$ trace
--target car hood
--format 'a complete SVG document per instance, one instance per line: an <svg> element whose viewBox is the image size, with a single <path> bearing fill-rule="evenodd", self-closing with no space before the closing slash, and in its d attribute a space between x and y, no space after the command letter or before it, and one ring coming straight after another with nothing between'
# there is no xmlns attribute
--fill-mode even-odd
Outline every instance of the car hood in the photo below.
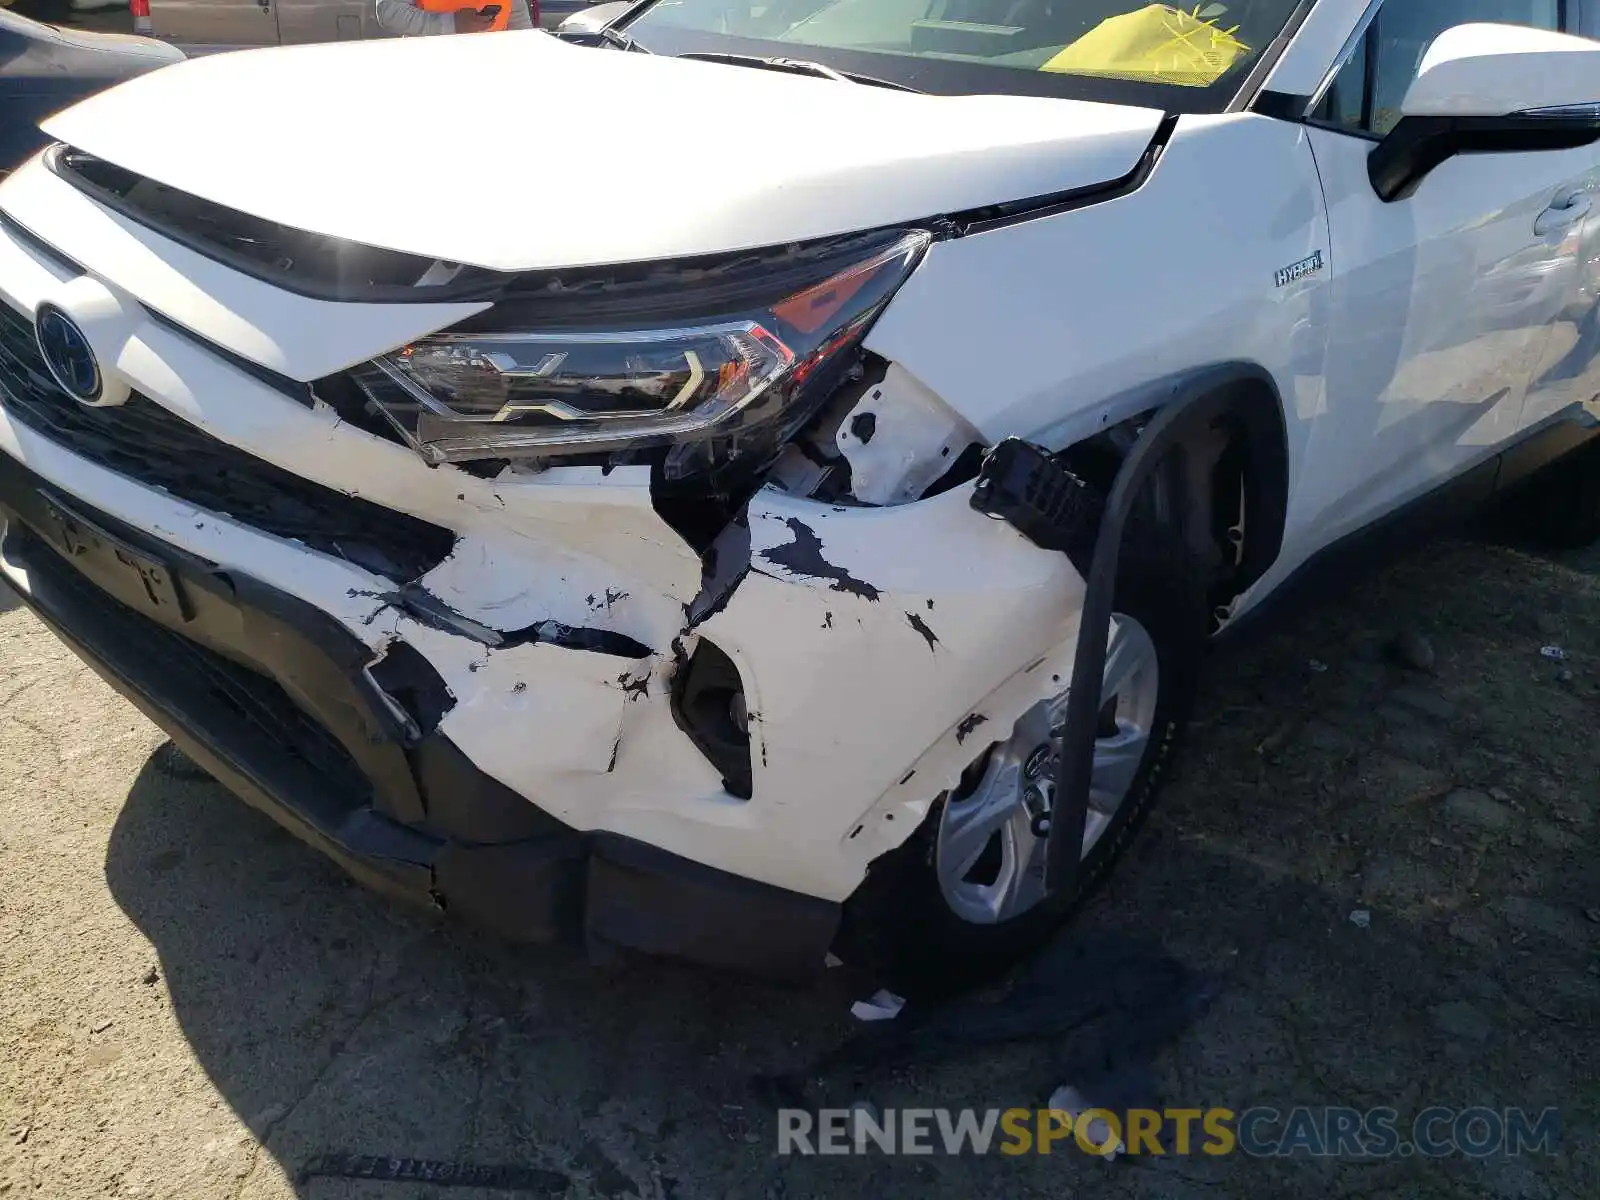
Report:
<svg viewBox="0 0 1600 1200"><path fill-rule="evenodd" d="M529 30L486 36L405 39L258 50L195 59L128 82L55 116L43 126L51 136L142 175L220 205L310 232L483 268L521 270L661 259L752 248L849 232L1092 186L1132 172L1163 117L1159 111L1056 99L1007 96L939 97L742 67L575 46Z"/></svg>

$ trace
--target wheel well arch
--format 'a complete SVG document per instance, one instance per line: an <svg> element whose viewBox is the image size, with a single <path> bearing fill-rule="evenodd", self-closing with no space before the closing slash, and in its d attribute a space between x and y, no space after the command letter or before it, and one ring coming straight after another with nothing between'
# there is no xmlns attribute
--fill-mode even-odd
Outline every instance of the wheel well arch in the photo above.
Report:
<svg viewBox="0 0 1600 1200"><path fill-rule="evenodd" d="M1241 501L1245 535L1231 584L1241 592L1260 579L1275 562L1282 547L1289 494L1289 456L1287 428L1281 395L1269 374L1242 376L1218 389L1225 403L1217 418L1242 458Z"/></svg>
<svg viewBox="0 0 1600 1200"><path fill-rule="evenodd" d="M1215 442L1217 431L1234 427L1244 435L1243 444L1262 455L1260 501L1266 504L1264 540L1270 549L1257 552L1253 565L1276 558L1286 503L1272 503L1274 480L1282 480L1282 494L1287 495L1287 444L1281 395L1270 372L1254 362L1234 361L1195 370L1162 384L1154 405L1143 405L1133 442L1117 468L1105 504L1087 571L1057 776L1056 797L1049 834L1047 877L1052 888L1070 886L1077 869L1087 807L1102 674L1110 623L1113 582L1135 504L1170 460L1193 463L1196 447Z"/></svg>
<svg viewBox="0 0 1600 1200"><path fill-rule="evenodd" d="M1204 407L1200 420L1186 420L1165 436L1161 465L1148 472L1146 495L1156 508L1152 515L1170 530L1213 584L1219 606L1227 604L1266 574L1281 552L1290 484L1290 468L1286 416L1280 392L1270 372L1251 362L1231 362L1190 370L1127 393L1102 408L1102 423L1110 413L1124 414L1116 424L1104 423L1100 431L1059 451L1062 462L1103 494L1109 493L1122 465L1145 430L1168 409Z"/></svg>

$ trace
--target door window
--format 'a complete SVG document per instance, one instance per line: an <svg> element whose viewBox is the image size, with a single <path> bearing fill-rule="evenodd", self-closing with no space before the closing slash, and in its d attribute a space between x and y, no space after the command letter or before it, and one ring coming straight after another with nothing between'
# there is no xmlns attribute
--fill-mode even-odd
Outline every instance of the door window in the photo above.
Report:
<svg viewBox="0 0 1600 1200"><path fill-rule="evenodd" d="M1519 25L1558 31L1565 27L1562 0L1387 0L1374 18L1365 39L1339 73L1314 118L1320 122L1353 132L1384 136L1399 121L1401 104L1429 47L1439 34L1457 25L1480 22Z"/></svg>

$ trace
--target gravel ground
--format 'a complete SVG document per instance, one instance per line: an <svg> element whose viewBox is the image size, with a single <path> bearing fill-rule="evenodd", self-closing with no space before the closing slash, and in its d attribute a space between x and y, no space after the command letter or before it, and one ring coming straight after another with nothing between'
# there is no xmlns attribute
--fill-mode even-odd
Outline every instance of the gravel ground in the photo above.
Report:
<svg viewBox="0 0 1600 1200"><path fill-rule="evenodd" d="M1600 686L1600 553L1556 563L1497 545L1446 543L1215 663L1179 777L1111 886L1080 918L1077 928L1153 938L1178 960L1221 978L1220 998L1158 1061L1159 1086L1168 1105L1354 1105L1561 1108L1561 1151L1514 1160L1147 1158L1110 1164L1073 1153L1018 1158L778 1158L775 1121L750 1081L800 1066L851 1033L849 988L839 973L799 995L655 963L595 970L564 951L516 949L387 905L211 783L7 598L0 634L0 1194L411 1200L526 1194L304 1176L318 1155L374 1155L537 1168L570 1196L712 1197L1105 1195L1115 1197L1408 1196L1596 1197L1600 879L1596 855ZM846 1072L817 1084L831 1102L861 1099L886 1107L1039 1105L1055 1085L1046 1048L1023 1045L887 1071ZM1432 673L1387 663L1377 647L1398 628L1423 637ZM1565 664L1540 657L1547 643L1567 649Z"/></svg>

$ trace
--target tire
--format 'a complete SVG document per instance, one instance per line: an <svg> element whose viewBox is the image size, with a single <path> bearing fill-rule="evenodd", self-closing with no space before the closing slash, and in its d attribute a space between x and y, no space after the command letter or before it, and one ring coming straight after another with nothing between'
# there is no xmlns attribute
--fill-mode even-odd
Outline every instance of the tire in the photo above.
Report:
<svg viewBox="0 0 1600 1200"><path fill-rule="evenodd" d="M925 998L952 994L989 981L1043 946L1063 923L1102 883L1139 828L1166 781L1193 705L1206 638L1207 612L1202 586L1186 569L1182 552L1159 554L1133 552L1119 566L1112 609L1141 623L1154 645L1160 683L1148 743L1125 797L1082 863L1069 892L1047 896L1034 907L1008 920L981 925L956 914L938 879L937 854L946 796L940 798L921 827L899 848L874 861L862 885L846 904L836 951L842 959L903 996Z"/></svg>
<svg viewBox="0 0 1600 1200"><path fill-rule="evenodd" d="M1600 540L1600 438L1596 438L1548 466L1505 499L1501 510L1514 533L1525 541L1555 549L1580 549Z"/></svg>

